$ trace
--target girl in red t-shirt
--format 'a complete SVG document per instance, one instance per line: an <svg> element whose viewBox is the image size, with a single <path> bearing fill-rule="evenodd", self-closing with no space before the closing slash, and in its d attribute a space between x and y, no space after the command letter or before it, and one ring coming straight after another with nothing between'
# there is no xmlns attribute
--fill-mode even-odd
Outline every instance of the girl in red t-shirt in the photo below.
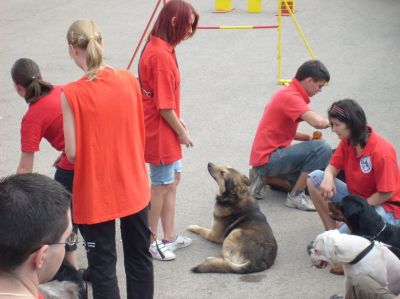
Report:
<svg viewBox="0 0 400 299"><path fill-rule="evenodd" d="M160 219L163 227L163 241L153 237L149 250L154 259L165 261L176 259L174 250L189 246L192 240L180 234L176 234L174 220L175 216L176 192L180 179L182 152L181 145L193 146L192 139L180 116L180 74L175 53L175 48L179 43L194 35L199 17L197 13L191 5L181 0L171 0L165 4L158 17L151 32L147 43L143 51L139 64L139 74L141 86L144 116L146 129L145 160L149 164L151 183L151 208L149 212L149 226L156 236Z"/></svg>
<svg viewBox="0 0 400 299"><path fill-rule="evenodd" d="M74 173L74 165L69 162L64 151L64 145L63 124L61 106L61 88L53 85L43 79L41 72L37 63L29 58L20 58L14 64L11 70L11 74L16 91L25 100L28 105L28 110L22 118L21 127L21 158L16 172L20 174L23 173L31 173L33 170L35 152L39 151L39 147L42 137L46 139L54 149L62 153L52 165L56 167L55 180L59 182L71 193ZM78 263L75 252L76 246L72 247L66 246L66 260L77 269ZM74 226L74 233L77 233L77 226Z"/></svg>

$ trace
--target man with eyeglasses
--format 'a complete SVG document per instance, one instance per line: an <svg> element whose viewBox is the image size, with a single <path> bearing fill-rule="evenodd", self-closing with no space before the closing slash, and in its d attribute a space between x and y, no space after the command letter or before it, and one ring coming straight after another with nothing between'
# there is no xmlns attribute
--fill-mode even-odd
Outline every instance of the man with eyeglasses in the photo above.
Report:
<svg viewBox="0 0 400 299"><path fill-rule="evenodd" d="M38 289L39 284L51 280L59 268L65 254L65 244L76 245L76 238L71 236L72 228L70 206L70 195L61 184L45 176L38 174L19 174L0 179L0 298L12 298L16 297L29 298L41 298Z"/></svg>

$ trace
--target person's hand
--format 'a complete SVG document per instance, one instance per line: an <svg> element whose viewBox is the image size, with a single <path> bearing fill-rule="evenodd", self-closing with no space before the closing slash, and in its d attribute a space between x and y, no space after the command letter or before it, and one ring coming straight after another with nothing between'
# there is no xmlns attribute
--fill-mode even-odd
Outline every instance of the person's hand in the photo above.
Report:
<svg viewBox="0 0 400 299"><path fill-rule="evenodd" d="M178 136L179 138L180 143L186 145L186 147L193 147L193 142L191 137L188 131L188 130L185 129L184 133Z"/></svg>
<svg viewBox="0 0 400 299"><path fill-rule="evenodd" d="M326 175L325 175L320 185L320 192L322 197L326 200L331 200L331 199L336 193L336 186L335 186L333 177Z"/></svg>

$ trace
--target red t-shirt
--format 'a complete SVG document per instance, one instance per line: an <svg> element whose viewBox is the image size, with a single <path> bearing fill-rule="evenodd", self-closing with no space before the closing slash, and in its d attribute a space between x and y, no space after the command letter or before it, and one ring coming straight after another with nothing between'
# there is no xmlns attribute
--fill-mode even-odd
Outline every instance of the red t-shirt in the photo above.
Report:
<svg viewBox="0 0 400 299"><path fill-rule="evenodd" d="M139 63L139 73L142 86L142 96L146 132L145 155L146 162L156 165L163 165L172 163L182 158L182 151L179 139L176 133L160 114L160 110L165 109L173 109L179 119L180 116L180 75L174 49L171 45L159 38L150 35L150 39L143 53ZM150 97L143 89L153 94Z"/></svg>
<svg viewBox="0 0 400 299"><path fill-rule="evenodd" d="M57 165L60 168L68 170L73 170L74 166L68 160L64 151L64 144L63 123L61 105L61 87L55 86L48 95L44 96L34 103L29 104L28 110L22 119L21 126L21 151L27 153L33 153L39 151L39 145L43 137L50 143L52 147L59 151L62 151L62 155Z"/></svg>
<svg viewBox="0 0 400 299"><path fill-rule="evenodd" d="M393 195L390 201L400 202L400 169L398 163L397 156L394 147L386 140L380 136L370 127L371 131L367 144L360 154L357 157L355 149L347 140L342 140L335 151L329 163L337 169L344 170L346 177L346 181L348 189L351 194L355 194L365 198L368 198L376 192L392 192ZM400 207L395 206L387 203L383 203L384 209L389 212L393 212L396 218L400 218Z"/></svg>
<svg viewBox="0 0 400 299"><path fill-rule="evenodd" d="M98 79L88 81L86 76L75 82L69 83L63 87L63 91L74 114L75 120L76 143L75 170L73 194L73 210L74 222L78 224L95 224L127 216L138 212L147 206L150 200L150 188L144 158L144 128L143 113L139 85L135 77L128 70L116 70L109 68L105 68L97 73Z"/></svg>
<svg viewBox="0 0 400 299"><path fill-rule="evenodd" d="M312 110L308 105L310 101L309 97L305 90L298 80L294 78L289 86L281 89L275 93L267 104L257 129L252 148L250 158L250 166L260 166L269 162L270 155L278 148L287 148L292 142L296 134L299 122L302 121L301 116L306 112Z"/></svg>

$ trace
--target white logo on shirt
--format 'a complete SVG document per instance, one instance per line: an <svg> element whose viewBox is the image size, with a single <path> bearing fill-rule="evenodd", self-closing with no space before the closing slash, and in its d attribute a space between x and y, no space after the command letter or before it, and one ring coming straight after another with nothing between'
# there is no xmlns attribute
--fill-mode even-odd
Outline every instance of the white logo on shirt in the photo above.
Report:
<svg viewBox="0 0 400 299"><path fill-rule="evenodd" d="M360 161L360 167L363 173L367 173L371 172L372 168L372 165L370 156L365 156L367 157L362 157Z"/></svg>

